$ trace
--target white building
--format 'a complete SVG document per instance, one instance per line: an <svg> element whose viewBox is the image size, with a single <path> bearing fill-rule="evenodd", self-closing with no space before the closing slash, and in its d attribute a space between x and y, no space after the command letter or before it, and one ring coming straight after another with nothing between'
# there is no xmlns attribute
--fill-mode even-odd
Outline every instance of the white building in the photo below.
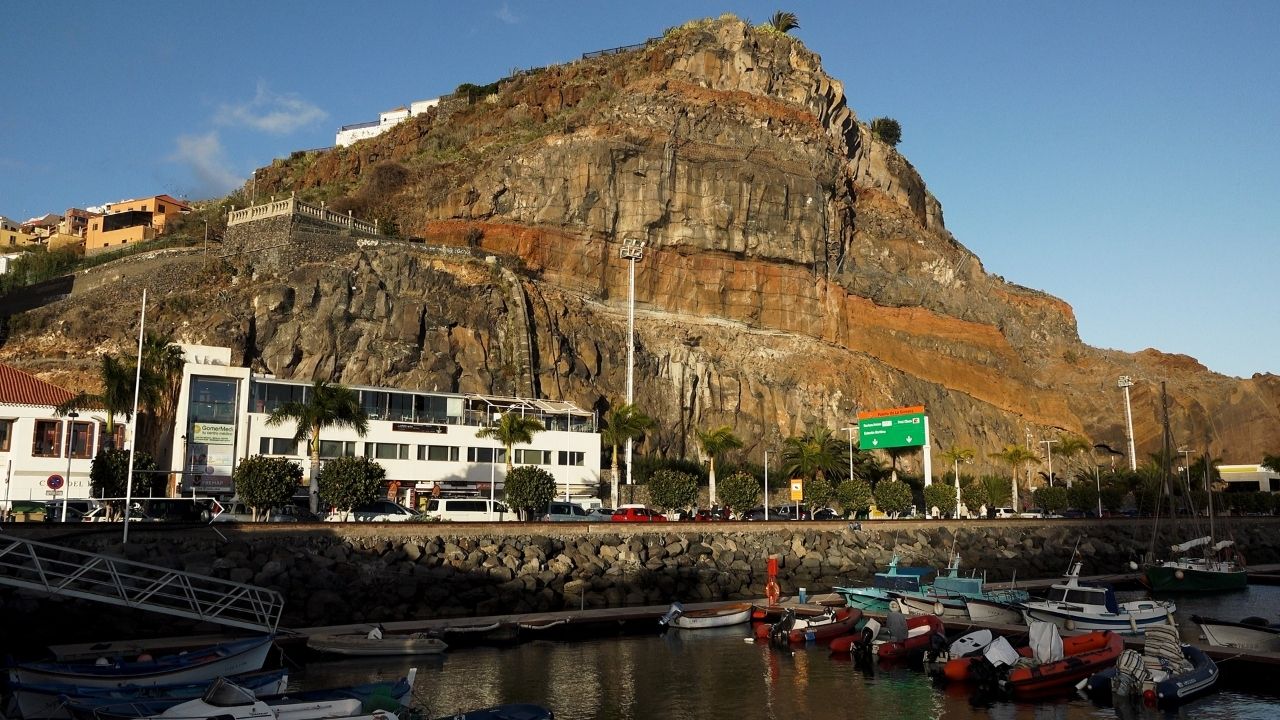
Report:
<svg viewBox="0 0 1280 720"><path fill-rule="evenodd" d="M1223 482L1227 484L1228 490L1273 492L1280 491L1280 473L1275 472L1261 465L1217 465L1217 469Z"/></svg>
<svg viewBox="0 0 1280 720"><path fill-rule="evenodd" d="M457 495L488 495L491 482L500 496L505 476L506 450L496 440L476 438L477 431L508 411L537 417L548 430L535 434L533 444L514 448L515 465L539 465L555 478L559 493L594 494L599 482L601 447L594 414L566 402L356 386L349 386L358 395L369 420L369 432L362 436L349 428L330 428L321 435L322 460L345 455L371 457L386 469L389 493L410 507L421 507L433 492ZM229 348L183 345L187 360L177 412L172 468L185 468L182 491L226 496L234 491L230 477L237 462L256 454L289 457L308 469L307 442L294 442L296 424L267 425L270 414L285 401L305 401L313 383L253 374L248 368L232 367Z"/></svg>
<svg viewBox="0 0 1280 720"><path fill-rule="evenodd" d="M80 411L77 417L58 417L54 412L55 406L73 397L73 393L9 366L0 364L0 471L4 477L3 507L8 509L13 501L45 501L63 499L84 499L90 497L89 474L92 459L105 435L105 417L101 411ZM117 446L122 446L124 424L116 424Z"/></svg>
<svg viewBox="0 0 1280 720"><path fill-rule="evenodd" d="M408 108L402 106L381 113L378 121L374 121L342 126L336 134L335 145L339 147L347 147L359 141L380 135L401 122L411 117L427 112L430 108L438 106L440 102L440 98L412 102Z"/></svg>

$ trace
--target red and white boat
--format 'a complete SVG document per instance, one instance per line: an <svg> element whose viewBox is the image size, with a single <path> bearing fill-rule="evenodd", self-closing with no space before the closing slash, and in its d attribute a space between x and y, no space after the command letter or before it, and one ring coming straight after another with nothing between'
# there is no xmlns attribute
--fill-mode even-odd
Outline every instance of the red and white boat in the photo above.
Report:
<svg viewBox="0 0 1280 720"><path fill-rule="evenodd" d="M755 637L762 640L767 639L776 644L784 645L803 644L808 642L823 643L850 633L862 616L861 611L855 608L831 608L819 616L802 617L790 612L773 625L758 624L755 628Z"/></svg>

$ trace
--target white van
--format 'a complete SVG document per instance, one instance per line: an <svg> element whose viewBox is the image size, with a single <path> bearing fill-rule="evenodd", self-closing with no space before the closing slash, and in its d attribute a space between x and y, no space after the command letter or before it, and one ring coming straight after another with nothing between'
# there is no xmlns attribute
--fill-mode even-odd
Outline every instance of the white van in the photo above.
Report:
<svg viewBox="0 0 1280 720"><path fill-rule="evenodd" d="M1019 513L1015 508L1009 507L997 507L995 510L994 517L1000 519L1019 518Z"/></svg>
<svg viewBox="0 0 1280 720"><path fill-rule="evenodd" d="M428 502L423 514L425 518L444 521L461 522L518 521L517 513L508 509L502 502L478 498L432 498ZM492 504L492 516L489 510Z"/></svg>

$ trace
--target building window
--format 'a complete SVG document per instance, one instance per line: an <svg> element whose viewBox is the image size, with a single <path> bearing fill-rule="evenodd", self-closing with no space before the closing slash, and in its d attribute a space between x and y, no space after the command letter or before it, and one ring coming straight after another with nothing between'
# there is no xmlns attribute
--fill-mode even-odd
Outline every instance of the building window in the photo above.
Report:
<svg viewBox="0 0 1280 720"><path fill-rule="evenodd" d="M420 461L448 461L455 462L459 460L459 448L455 446L431 445L419 445L417 451L417 459Z"/></svg>
<svg viewBox="0 0 1280 720"><path fill-rule="evenodd" d="M11 449L13 430L15 419L0 419L0 452L9 452Z"/></svg>
<svg viewBox="0 0 1280 720"><path fill-rule="evenodd" d="M370 420L380 420L386 417L387 409L388 393L379 391L374 391L362 390L360 393L362 408Z"/></svg>
<svg viewBox="0 0 1280 720"><path fill-rule="evenodd" d="M108 443L110 443L110 448L117 449L123 448L126 428L124 424L116 422L110 435L106 431L106 427L105 423L98 423L98 435L101 440L103 449L107 449Z"/></svg>
<svg viewBox="0 0 1280 720"><path fill-rule="evenodd" d="M467 461L473 463L488 463L505 464L506 460L506 451L502 448L472 447L468 447Z"/></svg>
<svg viewBox="0 0 1280 720"><path fill-rule="evenodd" d="M365 456L378 459L399 459L408 460L409 444L383 443L379 443L365 442Z"/></svg>
<svg viewBox="0 0 1280 720"><path fill-rule="evenodd" d="M290 402L306 403L308 388L303 385L295 385L260 382L254 382L252 389L252 411L258 413L272 413L282 404Z"/></svg>
<svg viewBox="0 0 1280 720"><path fill-rule="evenodd" d="M558 465L566 466L576 466L580 467L585 465L585 453L577 451L558 451Z"/></svg>
<svg viewBox="0 0 1280 720"><path fill-rule="evenodd" d="M341 441L321 440L320 445L320 457L323 459L330 459L340 457L355 457L355 441Z"/></svg>
<svg viewBox="0 0 1280 720"><path fill-rule="evenodd" d="M91 457L93 422L74 422L71 428L68 439L70 445L68 449L69 456L78 459L87 459Z"/></svg>
<svg viewBox="0 0 1280 720"><path fill-rule="evenodd" d="M55 420L36 420L32 453L33 457L59 457L61 438L62 422Z"/></svg>
<svg viewBox="0 0 1280 720"><path fill-rule="evenodd" d="M297 447L298 443L292 438L278 438L264 437L260 439L260 454L265 455L288 456L297 454Z"/></svg>
<svg viewBox="0 0 1280 720"><path fill-rule="evenodd" d="M159 213L164 213L165 211L165 206L162 204L157 204L157 210L155 210Z"/></svg>
<svg viewBox="0 0 1280 720"><path fill-rule="evenodd" d="M536 450L528 449L515 449L515 463L525 465L550 465L552 455L551 451Z"/></svg>

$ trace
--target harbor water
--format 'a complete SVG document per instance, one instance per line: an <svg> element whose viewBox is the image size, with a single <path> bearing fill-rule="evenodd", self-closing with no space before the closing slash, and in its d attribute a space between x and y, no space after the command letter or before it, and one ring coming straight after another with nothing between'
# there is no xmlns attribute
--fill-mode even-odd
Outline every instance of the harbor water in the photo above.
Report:
<svg viewBox="0 0 1280 720"><path fill-rule="evenodd" d="M414 694L430 718L504 702L532 702L549 706L564 720L595 718L686 720L747 720L757 718L1028 718L1062 720L1085 718L1172 717L1270 720L1280 716L1280 685L1233 682L1230 663L1223 663L1220 690L1174 711L1100 707L1078 696L1044 703L1001 702L973 705L964 687L936 688L928 675L909 668L858 668L846 658L838 659L821 646L784 650L748 641L749 625L706 631L669 631L664 634L620 636L577 642L534 641L507 648L476 647L452 649L441 657L310 662L296 672L290 684L305 688L387 679L401 675L412 665L420 668ZM1280 587L1255 586L1227 595L1177 597L1179 624L1186 638L1198 637L1189 617L1195 613L1235 619L1256 614L1275 620L1280 610Z"/></svg>

